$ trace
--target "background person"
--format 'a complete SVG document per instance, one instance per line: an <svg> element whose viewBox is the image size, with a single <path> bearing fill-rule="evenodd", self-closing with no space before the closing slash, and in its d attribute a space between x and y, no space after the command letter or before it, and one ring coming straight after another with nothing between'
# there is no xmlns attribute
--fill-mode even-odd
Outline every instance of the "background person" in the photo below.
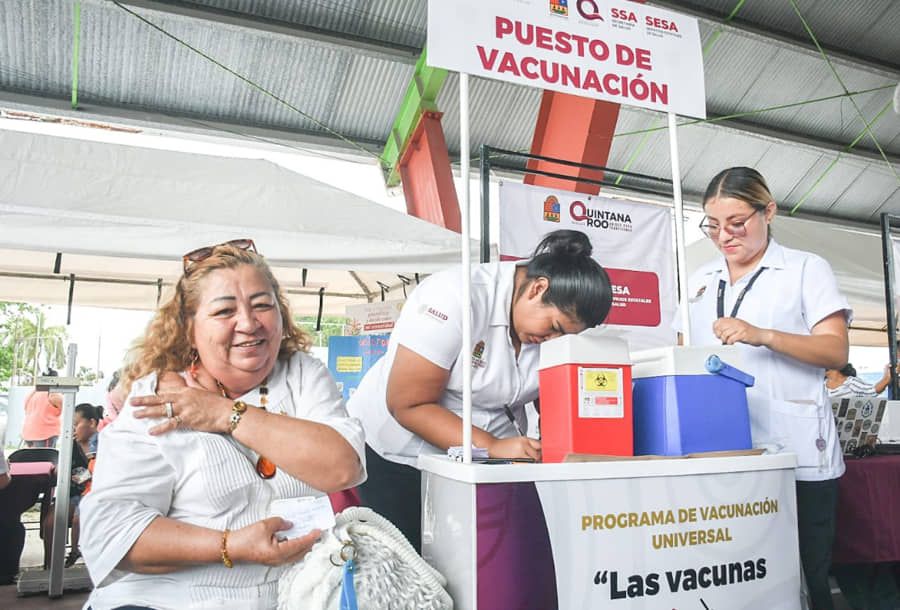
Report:
<svg viewBox="0 0 900 610"><path fill-rule="evenodd" d="M135 605L157 609L204 608L262 609L276 607L278 581L285 565L303 557L320 535L318 530L283 542L276 535L290 525L269 511L272 500L324 495L359 483L365 477L362 429L357 421L347 417L342 397L324 365L306 353L310 340L294 323L284 294L251 240L236 240L227 244L198 249L184 256L184 272L171 299L158 310L123 377L131 393L115 424L103 429L92 488L82 504L82 550L95 587L88 604L95 610Z"/></svg>
<svg viewBox="0 0 900 610"><path fill-rule="evenodd" d="M832 566L831 572L838 584L842 593L852 608L862 610L893 610L900 607L900 595L891 565L872 563L836 564ZM879 393L876 387L857 377L855 368L849 363L839 371L833 369L826 371L826 388L830 399L876 397Z"/></svg>
<svg viewBox="0 0 900 610"><path fill-rule="evenodd" d="M885 366L883 375L881 379L874 384L874 389L879 395L887 389L891 382L890 364L885 365ZM900 375L900 364L897 365L898 371L898 375Z"/></svg>
<svg viewBox="0 0 900 610"><path fill-rule="evenodd" d="M102 431L105 427L113 422L118 416L124 405L127 394L124 387L120 382L120 371L116 370L108 384L105 402L104 416L99 425L98 431Z"/></svg>
<svg viewBox="0 0 900 610"><path fill-rule="evenodd" d="M874 385L868 383L857 376L857 371L850 362L840 369L827 369L825 375L826 380L825 384L829 400L844 397L873 397L879 394Z"/></svg>
<svg viewBox="0 0 900 610"><path fill-rule="evenodd" d="M25 415L22 428L21 435L26 447L55 448L60 432L60 417L63 400L62 394L39 391L35 389L27 395L24 404ZM51 368L44 375L54 377L59 374Z"/></svg>
<svg viewBox="0 0 900 610"><path fill-rule="evenodd" d="M66 529L73 528L72 545L72 551L78 547L78 532L73 527L73 520L86 486L86 479L84 473L88 472L89 460L77 439L74 439L72 449L72 467L70 472L69 507L66 518ZM49 569L51 556L53 535L55 524L55 505L56 499L54 494L54 498L49 505L49 510L42 517L40 534L43 540L44 554L43 569ZM92 406L85 403L79 406ZM65 560L68 567L69 558ZM73 564L77 557L71 560Z"/></svg>
<svg viewBox="0 0 900 610"><path fill-rule="evenodd" d="M88 403L82 403L76 406L74 416L74 438L83 452L88 462L87 467L83 469L73 469L72 481L82 486L78 499L73 503L69 503L72 509L71 524L71 550L65 561L65 567L72 567L81 555L79 544L80 535L80 501L91 489L91 479L94 467L98 445L98 430L102 417L103 411L102 407L92 405Z"/></svg>
<svg viewBox="0 0 900 610"><path fill-rule="evenodd" d="M538 397L537 369L541 341L601 324L610 309L612 298L610 281L605 271L591 256L591 242L581 232L562 230L547 234L529 260L472 266L472 346L464 351L472 357L473 444L486 449L491 457L541 459L540 441L523 436L527 426L524 406ZM349 412L362 420L367 436L368 481L359 489L362 502L395 523L417 550L421 545L421 476L415 465L420 453L445 453L448 447L462 445L462 366L460 362L461 332L460 267L431 275L410 294L391 335L388 351L365 376L348 404Z"/></svg>
<svg viewBox="0 0 900 610"><path fill-rule="evenodd" d="M834 532L838 479L845 470L833 418L822 381L825 369L842 368L848 359L848 326L852 313L827 261L813 254L782 247L771 236L769 226L776 213L776 205L763 177L754 168L736 167L722 171L712 179L703 198L704 217L701 227L723 255L700 268L689 280L691 338L695 345L739 344L746 370L757 379L754 386L747 389L753 445L793 452L799 457L796 473L800 556L814 610L833 609L828 576Z"/></svg>

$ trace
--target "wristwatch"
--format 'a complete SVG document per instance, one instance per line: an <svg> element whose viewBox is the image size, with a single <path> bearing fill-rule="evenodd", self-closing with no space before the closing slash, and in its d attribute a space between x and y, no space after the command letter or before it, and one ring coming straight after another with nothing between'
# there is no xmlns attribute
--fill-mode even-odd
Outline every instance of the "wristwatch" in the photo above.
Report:
<svg viewBox="0 0 900 610"><path fill-rule="evenodd" d="M233 433L240 422L243 414L248 410L248 406L244 401L238 400L232 404L232 412L229 419L230 428L228 433Z"/></svg>

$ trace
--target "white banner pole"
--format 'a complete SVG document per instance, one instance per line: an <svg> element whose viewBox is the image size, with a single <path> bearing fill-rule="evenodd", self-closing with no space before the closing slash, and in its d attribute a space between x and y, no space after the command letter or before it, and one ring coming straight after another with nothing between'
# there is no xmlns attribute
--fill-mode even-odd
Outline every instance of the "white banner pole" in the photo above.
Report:
<svg viewBox="0 0 900 610"><path fill-rule="evenodd" d="M670 111L667 115L674 202L676 245L676 271L678 279L681 305L680 310L683 345L691 346L690 319L687 303L688 293L688 276L686 260L686 248L684 226L684 217L677 136L676 115Z"/></svg>
<svg viewBox="0 0 900 610"><path fill-rule="evenodd" d="M462 248L461 246L462 276L462 342L460 356L463 366L463 441L463 462L469 464L472 460L472 391L471 380L472 376L471 341L471 273L469 183L470 157L469 132L469 74L459 73L460 112L460 160L462 184L462 191L460 201Z"/></svg>

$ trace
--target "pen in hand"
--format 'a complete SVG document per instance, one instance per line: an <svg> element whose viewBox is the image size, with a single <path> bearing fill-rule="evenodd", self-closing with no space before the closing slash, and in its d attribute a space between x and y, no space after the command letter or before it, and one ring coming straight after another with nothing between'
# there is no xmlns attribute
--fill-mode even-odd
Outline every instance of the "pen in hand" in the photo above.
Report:
<svg viewBox="0 0 900 610"><path fill-rule="evenodd" d="M510 422L512 423L518 435L523 437L527 435L522 431L522 430L512 411L508 405L505 405L504 408L505 413Z"/></svg>

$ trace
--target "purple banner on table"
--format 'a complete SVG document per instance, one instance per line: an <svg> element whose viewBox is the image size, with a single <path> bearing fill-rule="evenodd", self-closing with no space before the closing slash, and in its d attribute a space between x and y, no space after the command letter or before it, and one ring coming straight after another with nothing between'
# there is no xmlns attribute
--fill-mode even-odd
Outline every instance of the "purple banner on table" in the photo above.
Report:
<svg viewBox="0 0 900 610"><path fill-rule="evenodd" d="M477 543L477 592L479 608L506 608L520 610L558 610L558 601L555 571L551 545L542 506L534 484L530 482L516 483L481 484L476 487Z"/></svg>

